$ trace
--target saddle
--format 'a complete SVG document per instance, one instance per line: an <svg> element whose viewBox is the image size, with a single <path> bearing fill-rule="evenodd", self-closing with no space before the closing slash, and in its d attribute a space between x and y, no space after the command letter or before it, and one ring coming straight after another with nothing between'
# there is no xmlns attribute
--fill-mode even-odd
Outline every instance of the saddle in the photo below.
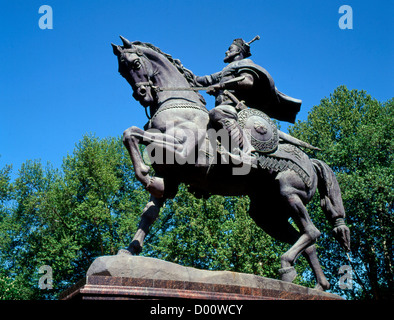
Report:
<svg viewBox="0 0 394 320"><path fill-rule="evenodd" d="M291 170L297 173L306 184L307 186L311 186L311 178L308 173L304 169L306 161L308 157L299 147L305 147L311 149L319 150L319 149L307 143L280 131L273 120L263 112L259 110L251 108L237 108L242 110L238 112L238 123L243 130L253 149L248 160L253 168L257 168L268 169L277 172ZM203 158L208 161L209 167L218 164L223 164L223 160L218 162L218 156L227 159L224 163L229 164L229 159L236 159L242 165L237 157L217 139L214 141L207 133Z"/></svg>

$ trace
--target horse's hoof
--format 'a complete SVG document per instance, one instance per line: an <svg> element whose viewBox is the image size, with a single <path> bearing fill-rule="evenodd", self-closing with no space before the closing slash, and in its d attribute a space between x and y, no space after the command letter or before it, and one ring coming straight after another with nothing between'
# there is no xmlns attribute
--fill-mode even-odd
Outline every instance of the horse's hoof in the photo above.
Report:
<svg viewBox="0 0 394 320"><path fill-rule="evenodd" d="M324 284L318 283L314 288L315 290L324 291L328 290L330 288L330 284L328 282L326 283L322 283Z"/></svg>
<svg viewBox="0 0 394 320"><path fill-rule="evenodd" d="M297 275L297 273L294 267L287 267L279 269L279 273L281 276L281 280L287 282L293 282Z"/></svg>
<svg viewBox="0 0 394 320"><path fill-rule="evenodd" d="M133 240L130 244L127 250L131 255L139 255L141 253L142 249L142 247L139 241L137 240Z"/></svg>

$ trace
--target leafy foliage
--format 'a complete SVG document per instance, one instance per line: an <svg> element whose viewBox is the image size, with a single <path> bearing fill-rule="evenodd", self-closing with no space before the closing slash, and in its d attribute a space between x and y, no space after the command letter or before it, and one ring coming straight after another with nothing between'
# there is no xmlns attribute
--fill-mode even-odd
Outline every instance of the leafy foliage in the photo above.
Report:
<svg viewBox="0 0 394 320"><path fill-rule="evenodd" d="M311 156L324 160L336 173L341 188L348 224L351 230L352 260L354 286L352 290L341 291L336 285L332 290L352 298L384 299L393 298L393 236L394 164L393 160L394 142L393 137L394 99L382 104L363 91L349 90L344 86L340 86L327 98L323 99L318 106L313 107L306 121L297 123L289 132L295 136L321 148L323 151L311 152ZM339 264L350 264L337 245L331 242L330 232L324 222L324 216L315 196L315 201L309 205L309 209L318 228L323 231L323 236L319 243L323 249L319 253L322 262L331 278L331 283L336 283L333 278L338 277Z"/></svg>
<svg viewBox="0 0 394 320"><path fill-rule="evenodd" d="M130 161L124 153L120 139L108 139L100 140L94 137L85 136L76 146L74 153L64 158L62 171L50 167L44 168L39 161L28 161L22 165L15 182L11 185L9 181L9 168L2 169L1 188L1 195L9 197L2 202L1 239L0 261L4 275L3 280L14 284L17 278L19 285L31 291L19 297L26 299L53 298L58 293L85 276L86 271L95 257L107 254L115 254L119 248L129 243L136 228L139 215L147 200L146 192L136 182ZM39 269L43 265L50 265L53 269L53 292L48 292L38 289ZM2 298L11 297L6 295Z"/></svg>

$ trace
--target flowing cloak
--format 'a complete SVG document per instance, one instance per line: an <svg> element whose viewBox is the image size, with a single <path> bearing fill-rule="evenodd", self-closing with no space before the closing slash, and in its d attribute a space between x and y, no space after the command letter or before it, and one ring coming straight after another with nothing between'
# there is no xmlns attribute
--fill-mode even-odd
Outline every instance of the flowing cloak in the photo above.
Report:
<svg viewBox="0 0 394 320"><path fill-rule="evenodd" d="M239 100L243 100L248 107L254 108L262 111L269 116L278 120L293 123L295 123L296 116L300 109L302 101L291 97L284 94L277 89L272 78L267 70L256 64L251 59L243 59L231 63L220 72L204 77L206 80L206 84L211 84L219 82L224 82L245 72L252 74L254 78L254 85L252 89L246 91L238 90L234 93Z"/></svg>

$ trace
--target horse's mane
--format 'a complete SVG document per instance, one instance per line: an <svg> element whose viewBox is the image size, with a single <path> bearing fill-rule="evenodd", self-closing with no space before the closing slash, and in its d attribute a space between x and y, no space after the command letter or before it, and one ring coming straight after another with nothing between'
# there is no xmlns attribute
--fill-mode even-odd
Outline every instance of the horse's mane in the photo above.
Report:
<svg viewBox="0 0 394 320"><path fill-rule="evenodd" d="M143 46L143 47L151 49L167 58L169 62L171 62L177 69L185 78L191 86L195 86L196 84L195 80L195 76L192 71L184 67L179 59L175 59L169 54L165 53L160 49L152 44L148 43L144 43L139 41L136 41L132 43L134 45Z"/></svg>

